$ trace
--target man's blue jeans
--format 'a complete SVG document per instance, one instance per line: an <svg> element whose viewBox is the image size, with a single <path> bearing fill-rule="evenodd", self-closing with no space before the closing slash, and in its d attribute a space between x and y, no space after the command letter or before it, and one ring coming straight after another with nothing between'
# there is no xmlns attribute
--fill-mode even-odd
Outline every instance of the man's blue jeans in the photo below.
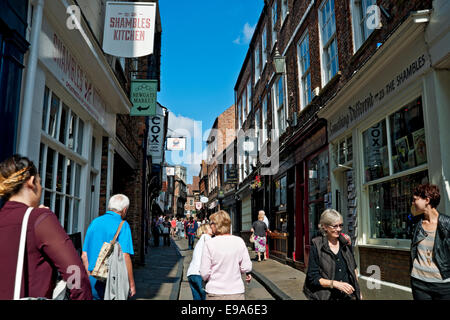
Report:
<svg viewBox="0 0 450 320"><path fill-rule="evenodd" d="M188 235L188 237L189 249L193 249L195 239L195 235Z"/></svg>
<svg viewBox="0 0 450 320"><path fill-rule="evenodd" d="M188 282L189 282L193 297L194 300L206 300L206 293L203 288L202 283L202 277L199 275L192 275L188 276Z"/></svg>

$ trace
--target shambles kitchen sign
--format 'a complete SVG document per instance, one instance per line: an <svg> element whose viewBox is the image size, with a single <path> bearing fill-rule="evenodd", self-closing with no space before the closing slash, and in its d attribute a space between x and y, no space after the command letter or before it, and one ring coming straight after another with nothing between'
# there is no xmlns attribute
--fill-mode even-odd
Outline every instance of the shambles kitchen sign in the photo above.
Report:
<svg viewBox="0 0 450 320"><path fill-rule="evenodd" d="M106 9L103 42L103 48L104 52L114 56L131 58L145 56L153 53L156 12L156 3L136 2L106 2Z"/></svg>
<svg viewBox="0 0 450 320"><path fill-rule="evenodd" d="M387 98L397 91L401 87L410 82L414 78L425 71L424 67L427 59L425 54L418 57L404 69L388 81L385 85L374 92L369 93L361 99L349 105L345 111L340 113L335 117L329 121L329 139L332 140L345 130L349 128L351 124L361 119L376 107L382 103L388 100Z"/></svg>
<svg viewBox="0 0 450 320"><path fill-rule="evenodd" d="M151 116L156 114L156 108L157 92L158 80L134 80L131 82L130 99L133 105L130 114L132 116Z"/></svg>

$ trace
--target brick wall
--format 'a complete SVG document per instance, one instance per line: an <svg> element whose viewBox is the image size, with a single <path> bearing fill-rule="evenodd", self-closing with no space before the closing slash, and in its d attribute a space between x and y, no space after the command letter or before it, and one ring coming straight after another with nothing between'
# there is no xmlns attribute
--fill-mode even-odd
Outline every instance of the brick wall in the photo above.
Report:
<svg viewBox="0 0 450 320"><path fill-rule="evenodd" d="M391 250L359 247L360 259L360 269L361 275L371 277L374 271L367 273L369 266L377 266L380 268L381 276L380 280L398 284L404 286L410 287L410 252L408 251Z"/></svg>

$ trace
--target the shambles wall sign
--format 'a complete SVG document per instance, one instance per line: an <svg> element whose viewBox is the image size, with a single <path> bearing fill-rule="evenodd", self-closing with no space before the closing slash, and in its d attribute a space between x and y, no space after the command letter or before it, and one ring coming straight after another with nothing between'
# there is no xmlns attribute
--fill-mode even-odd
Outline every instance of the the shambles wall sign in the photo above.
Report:
<svg viewBox="0 0 450 320"><path fill-rule="evenodd" d="M156 114L156 108L157 92L158 80L132 80L131 84L130 97L133 106L130 112L130 116L151 116Z"/></svg>
<svg viewBox="0 0 450 320"><path fill-rule="evenodd" d="M107 2L106 7L104 32L103 41L103 48L104 52L115 56L131 58L145 56L153 53L156 12L156 3L136 2Z"/></svg>

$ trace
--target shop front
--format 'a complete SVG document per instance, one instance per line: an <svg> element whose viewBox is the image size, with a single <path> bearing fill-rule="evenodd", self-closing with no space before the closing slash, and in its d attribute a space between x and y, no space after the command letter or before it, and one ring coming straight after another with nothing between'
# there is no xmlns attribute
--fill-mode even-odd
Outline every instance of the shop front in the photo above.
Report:
<svg viewBox="0 0 450 320"><path fill-rule="evenodd" d="M25 130L21 129L21 139L28 139L27 153L38 164L43 186L42 203L51 208L68 234L81 233L83 239L87 227L92 220L99 215L101 175L105 175L106 200L113 189L113 166L115 149L119 148L118 142L115 138L116 114L129 112L130 103L122 89L117 86L112 70L107 71L106 61L97 58L101 51L97 45L91 46L94 41L91 34L83 38L78 31L70 33L65 27L65 20L56 18L50 13L61 11L64 7L50 1L45 7L41 26L34 25L40 28L38 63L33 81L34 85L31 126Z"/></svg>
<svg viewBox="0 0 450 320"><path fill-rule="evenodd" d="M330 173L332 204L344 217L344 231L352 237L352 243L355 247L362 279L368 279L375 270L380 277L381 290L365 290L367 298L387 297L408 298L410 294L409 267L410 244L413 230L413 217L410 211L413 190L417 185L428 182L437 184L444 190L442 183L442 155L450 153L449 146L440 147L438 122L434 122L437 116L437 110L433 97L438 89L431 81L434 72L422 35L424 26L419 25L408 19L357 73L328 105L319 112L319 116L328 120L328 134L330 145ZM445 202L439 209L445 209Z"/></svg>

